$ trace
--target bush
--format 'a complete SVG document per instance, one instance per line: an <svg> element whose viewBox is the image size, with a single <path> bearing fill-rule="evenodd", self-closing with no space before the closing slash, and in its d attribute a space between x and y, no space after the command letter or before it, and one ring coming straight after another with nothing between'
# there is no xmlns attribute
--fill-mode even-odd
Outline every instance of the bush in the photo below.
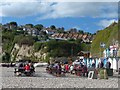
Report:
<svg viewBox="0 0 120 90"><path fill-rule="evenodd" d="M67 57L72 55L76 56L79 51L81 50L81 48L80 44L72 43L68 41L57 41L53 40L44 44L47 46L47 52L50 52L50 56L53 57L65 57L63 56Z"/></svg>
<svg viewBox="0 0 120 90"><path fill-rule="evenodd" d="M35 41L33 37L31 36L18 35L14 38L14 43L16 43L20 45L21 45L25 44L30 46L34 44Z"/></svg>
<svg viewBox="0 0 120 90"><path fill-rule="evenodd" d="M36 42L34 44L34 48L35 52L38 52L41 48L43 44L44 43Z"/></svg>
<svg viewBox="0 0 120 90"><path fill-rule="evenodd" d="M6 62L4 63L8 62L6 63L10 62L10 54L6 52L5 53L2 57L2 62Z"/></svg>

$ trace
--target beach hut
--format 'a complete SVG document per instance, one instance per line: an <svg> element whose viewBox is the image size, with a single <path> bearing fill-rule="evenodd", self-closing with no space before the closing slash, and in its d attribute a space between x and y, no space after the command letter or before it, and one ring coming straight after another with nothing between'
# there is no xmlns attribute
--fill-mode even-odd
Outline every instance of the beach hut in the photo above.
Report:
<svg viewBox="0 0 120 90"><path fill-rule="evenodd" d="M114 57L113 59L113 69L116 70L117 70L117 61Z"/></svg>
<svg viewBox="0 0 120 90"><path fill-rule="evenodd" d="M108 60L111 64L111 67L109 67L113 69L113 62L112 58L108 58Z"/></svg>
<svg viewBox="0 0 120 90"><path fill-rule="evenodd" d="M100 59L96 58L95 60L96 64L95 62L96 66L97 69L98 66L98 60Z"/></svg>

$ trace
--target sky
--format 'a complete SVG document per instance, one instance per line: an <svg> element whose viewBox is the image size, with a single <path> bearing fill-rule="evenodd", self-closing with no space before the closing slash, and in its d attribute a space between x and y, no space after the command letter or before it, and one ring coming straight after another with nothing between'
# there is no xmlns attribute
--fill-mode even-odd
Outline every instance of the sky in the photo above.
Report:
<svg viewBox="0 0 120 90"><path fill-rule="evenodd" d="M58 1L54 0L54 3L53 1L49 1L31 0L32 1L26 0L23 1L19 0L11 0L13 1L7 0L2 0L2 2L0 2L0 23L4 24L13 21L17 22L19 26L20 25L28 24L30 23L35 25L38 24L42 24L46 27L48 27L52 25L54 25L57 27L63 27L66 29L64 30L69 30L71 28L76 28L79 30L83 30L86 32L94 33L98 30L100 30L108 26L115 21L116 23L118 20L118 4L117 0L114 0L117 2L113 2L109 0L100 0L106 2L101 2L91 1L85 0L84 2L80 1L81 2L69 1L70 2Z"/></svg>

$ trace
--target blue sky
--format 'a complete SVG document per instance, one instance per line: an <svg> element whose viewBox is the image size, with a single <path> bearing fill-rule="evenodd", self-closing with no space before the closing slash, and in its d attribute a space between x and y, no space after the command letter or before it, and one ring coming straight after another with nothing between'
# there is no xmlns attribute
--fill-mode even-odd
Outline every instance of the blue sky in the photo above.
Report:
<svg viewBox="0 0 120 90"><path fill-rule="evenodd" d="M0 3L1 13L0 11L0 16L2 19L1 23L4 24L12 21L16 21L19 25L22 25L30 23L34 24L42 24L47 27L51 26L49 25L54 25L57 27L63 27L67 30L71 28L76 28L79 30L83 30L87 32L95 33L96 31L104 28L108 26L115 21L117 22L118 16L118 3L112 2L73 2L55 2L57 3L49 2L29 2L26 0L24 1L26 2L4 2Z"/></svg>

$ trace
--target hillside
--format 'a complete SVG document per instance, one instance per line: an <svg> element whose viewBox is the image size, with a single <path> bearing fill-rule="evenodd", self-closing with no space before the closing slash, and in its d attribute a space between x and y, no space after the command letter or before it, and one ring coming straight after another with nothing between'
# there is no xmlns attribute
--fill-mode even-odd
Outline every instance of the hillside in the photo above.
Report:
<svg viewBox="0 0 120 90"><path fill-rule="evenodd" d="M104 49L104 48L100 48L100 44L101 42L106 44L106 47L105 48L108 48L113 42L114 41L118 40L118 24L114 22L113 24L112 24L108 27L102 30L98 31L92 43L91 48L91 53L93 57L99 57L100 55L100 51L103 51Z"/></svg>
<svg viewBox="0 0 120 90"><path fill-rule="evenodd" d="M11 23L4 24L0 26L0 28L2 32L2 49L3 53L2 58L2 62L7 62L14 61L20 58L30 59L34 61L46 61L50 59L48 58L66 57L77 56L79 51L89 51L93 35L91 33L85 32L81 30L77 31L78 30L74 28L73 30L72 27L69 31L63 29L65 28L57 28L53 25L48 28L47 28L40 24L35 25L29 24L18 26L17 22L9 22ZM51 36L56 34L57 32L59 35L59 37L57 37L51 38Z"/></svg>

